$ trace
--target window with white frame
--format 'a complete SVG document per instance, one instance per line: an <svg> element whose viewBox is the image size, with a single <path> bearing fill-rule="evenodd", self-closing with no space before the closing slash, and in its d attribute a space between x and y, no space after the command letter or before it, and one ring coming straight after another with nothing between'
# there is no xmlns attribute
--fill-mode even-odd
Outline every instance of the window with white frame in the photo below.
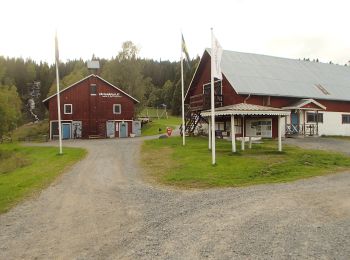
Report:
<svg viewBox="0 0 350 260"><path fill-rule="evenodd" d="M113 114L121 114L121 104L113 104Z"/></svg>
<svg viewBox="0 0 350 260"><path fill-rule="evenodd" d="M350 114L343 114L342 117L342 124L350 124Z"/></svg>
<svg viewBox="0 0 350 260"><path fill-rule="evenodd" d="M72 108L72 104L64 104L64 114L72 114L73 113Z"/></svg>
<svg viewBox="0 0 350 260"><path fill-rule="evenodd" d="M323 123L323 115L322 113L308 112L307 113L307 123L314 123L318 122L319 123Z"/></svg>

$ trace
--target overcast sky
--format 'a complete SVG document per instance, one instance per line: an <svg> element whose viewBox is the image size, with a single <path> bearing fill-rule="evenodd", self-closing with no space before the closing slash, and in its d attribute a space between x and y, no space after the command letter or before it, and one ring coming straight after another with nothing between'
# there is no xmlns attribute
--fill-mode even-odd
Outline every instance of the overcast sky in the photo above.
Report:
<svg viewBox="0 0 350 260"><path fill-rule="evenodd" d="M290 1L276 0L218 0L206 1L176 0L170 1L162 0L94 0L62 0L58 1L46 0L1 0L1 9L0 22L1 26L0 55L14 57L32 58L37 61L43 60L52 63L54 59L54 34L57 27L61 60L81 58L90 59L93 53L98 57L109 58L117 55L123 41L131 40L139 47L141 57L166 60L179 60L180 52L180 34L182 29L191 57L201 55L205 47L210 47L210 28L213 27L216 36L224 49L244 52L257 53L290 58L318 58L325 63L331 61L342 64L350 60L350 17L349 13L350 2L339 0L326 1L320 0L294 0Z"/></svg>

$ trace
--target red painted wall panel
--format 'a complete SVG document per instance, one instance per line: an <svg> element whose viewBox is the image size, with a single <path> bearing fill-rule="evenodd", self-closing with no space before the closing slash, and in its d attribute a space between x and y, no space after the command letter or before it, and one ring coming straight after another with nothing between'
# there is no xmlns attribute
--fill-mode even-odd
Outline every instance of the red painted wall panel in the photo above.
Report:
<svg viewBox="0 0 350 260"><path fill-rule="evenodd" d="M62 120L71 120L82 121L82 134L83 138L88 138L89 135L96 135L106 136L106 121L111 120L133 120L135 109L135 101L126 95L95 76L91 75L90 77L70 88L60 94L61 102L61 114ZM48 100L49 116L49 120L57 120L57 98L56 96ZM64 104L73 104L73 114L64 114ZM90 95L90 84L97 84L97 96ZM113 114L113 104L121 104L121 114ZM117 97L113 97L106 95L102 95L102 93L110 93L119 95ZM129 129L131 133L131 125Z"/></svg>

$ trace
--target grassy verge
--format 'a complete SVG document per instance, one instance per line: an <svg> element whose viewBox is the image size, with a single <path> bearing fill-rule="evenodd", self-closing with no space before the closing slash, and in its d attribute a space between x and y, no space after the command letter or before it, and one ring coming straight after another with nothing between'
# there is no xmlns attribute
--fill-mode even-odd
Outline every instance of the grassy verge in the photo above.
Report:
<svg viewBox="0 0 350 260"><path fill-rule="evenodd" d="M350 158L341 154L315 150L305 150L292 146L284 146L284 152L280 153L276 151L277 145L276 141L266 141L262 144L253 144L253 149L247 149L246 151L233 154L231 152L231 143L224 140L220 140L216 142L217 152L217 166L211 166L211 152L207 149L207 138L187 138L186 147L182 147L180 138L174 136L174 138L150 140L146 141L142 148L142 156L143 164L147 170L147 176L154 180L163 184L187 188L221 187L238 186L244 186L257 184L286 182L309 177L321 175L350 168Z"/></svg>
<svg viewBox="0 0 350 260"><path fill-rule="evenodd" d="M181 118L179 117L169 116L168 119L164 118L158 119L153 119L153 121L151 122L149 122L142 127L142 136L145 136L156 135L160 133L163 133L161 134L166 133L166 128L168 127L172 127L170 128L174 129L181 124ZM159 132L159 129L161 129L161 131Z"/></svg>
<svg viewBox="0 0 350 260"><path fill-rule="evenodd" d="M25 147L13 143L11 144L4 144L0 145L0 213L5 212L25 198L34 194L47 186L51 183L70 166L85 156L86 152L84 149L74 148L64 148L64 155L57 155L57 147Z"/></svg>
<svg viewBox="0 0 350 260"><path fill-rule="evenodd" d="M30 123L19 127L13 131L11 135L13 140L16 141L27 140L25 139L29 138L33 140L37 140L44 141L45 138L42 136L47 135L48 135L49 131L49 124L47 120L45 120L38 123Z"/></svg>

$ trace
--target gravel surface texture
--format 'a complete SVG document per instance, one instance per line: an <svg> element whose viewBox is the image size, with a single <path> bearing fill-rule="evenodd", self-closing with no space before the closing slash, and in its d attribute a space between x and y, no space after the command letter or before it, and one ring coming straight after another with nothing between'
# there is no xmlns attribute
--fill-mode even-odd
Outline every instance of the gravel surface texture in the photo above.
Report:
<svg viewBox="0 0 350 260"><path fill-rule="evenodd" d="M26 201L5 214L0 215L0 259L200 259L204 258L213 259L350 259L350 176L347 172L309 179L286 184L262 185L245 188L233 188L202 190L175 190L165 187L152 185L144 182L141 177L142 170L138 164L142 138L114 140L85 140L64 142L65 145L84 147L89 150L88 156L37 197Z"/></svg>

